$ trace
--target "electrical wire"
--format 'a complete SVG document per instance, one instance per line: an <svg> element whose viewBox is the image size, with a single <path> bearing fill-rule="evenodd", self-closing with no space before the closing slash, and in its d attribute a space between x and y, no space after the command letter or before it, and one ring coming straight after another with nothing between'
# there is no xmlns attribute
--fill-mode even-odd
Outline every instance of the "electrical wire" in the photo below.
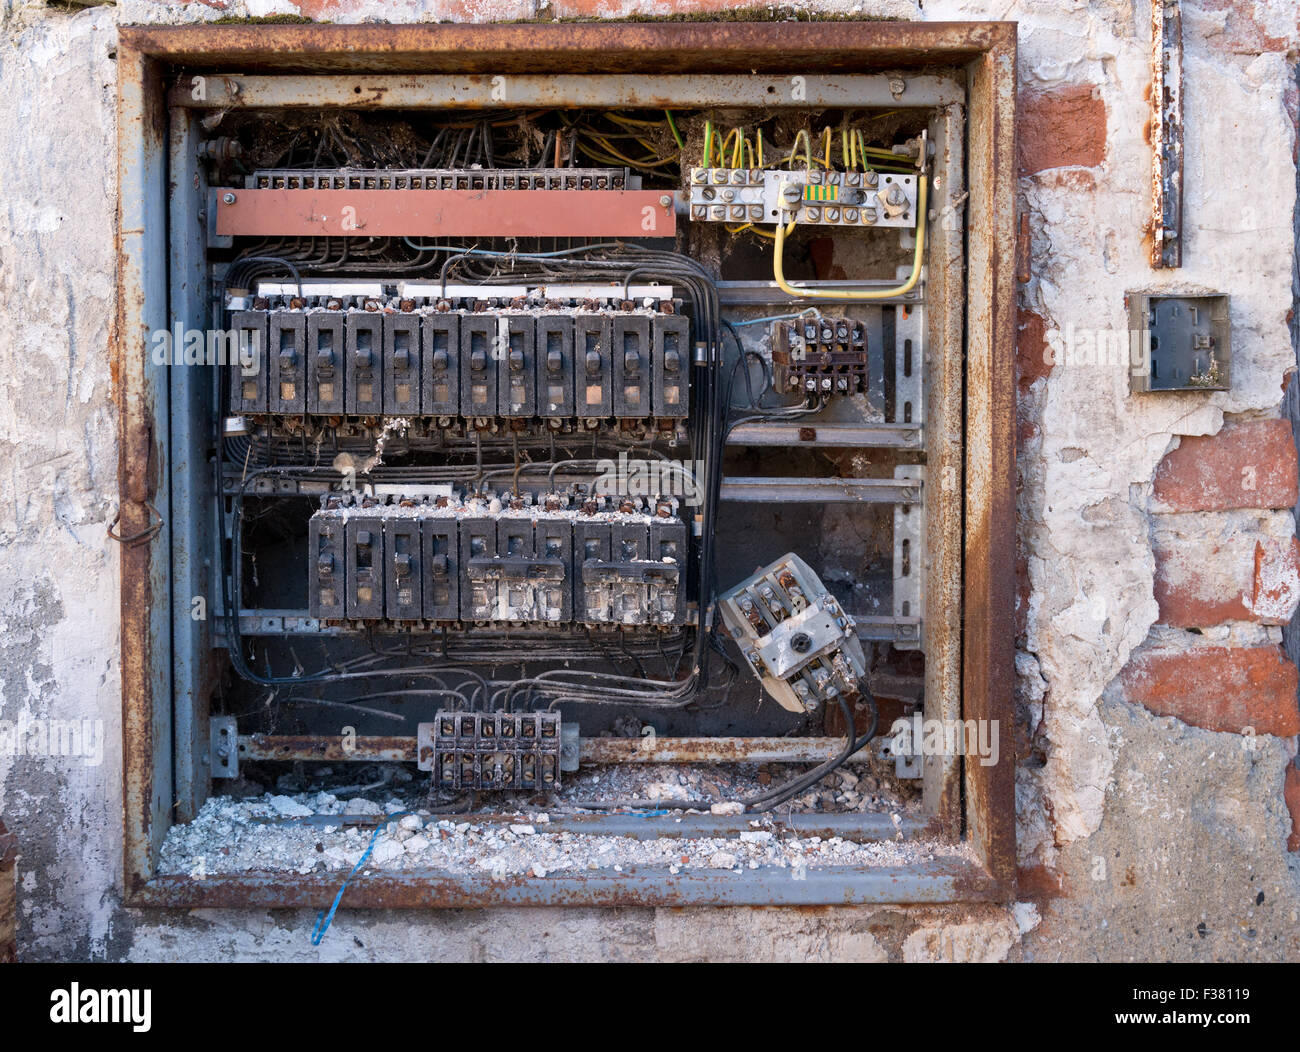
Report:
<svg viewBox="0 0 1300 1052"><path fill-rule="evenodd" d="M783 257L786 236L797 224L793 221L788 224L778 224L775 229L776 241L773 257L773 272L775 282L782 291L791 296L804 298L861 301L887 299L904 295L914 288L920 277L924 253L927 209L927 180L923 172L918 179L917 222L915 233L915 244L912 267L909 277L901 284L893 287L880 289L821 289L792 285L784 277Z"/></svg>
<svg viewBox="0 0 1300 1052"><path fill-rule="evenodd" d="M747 811L763 811L770 810L814 785L827 775L845 763L875 737L879 723L879 714L877 702L864 682L859 686L871 713L869 727L861 737L857 735L853 717L852 708L842 693L836 696L845 722L846 730L846 744L836 755L809 771L779 786L741 801Z"/></svg>

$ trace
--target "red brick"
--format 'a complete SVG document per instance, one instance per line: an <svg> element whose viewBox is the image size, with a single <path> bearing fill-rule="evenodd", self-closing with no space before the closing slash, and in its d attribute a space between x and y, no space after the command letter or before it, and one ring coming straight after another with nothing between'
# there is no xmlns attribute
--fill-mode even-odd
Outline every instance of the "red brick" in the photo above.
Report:
<svg viewBox="0 0 1300 1052"><path fill-rule="evenodd" d="M1241 648L1199 647L1188 650L1150 650L1132 659L1120 676L1128 700L1162 716L1173 716L1190 725L1216 731L1242 733L1249 726L1256 733L1290 737L1300 733L1300 708L1297 704L1298 671L1277 645Z"/></svg>
<svg viewBox="0 0 1300 1052"><path fill-rule="evenodd" d="M1267 624L1284 625L1290 622L1300 602L1300 541L1293 537L1286 542L1256 543L1254 564L1253 589L1250 607L1253 618Z"/></svg>
<svg viewBox="0 0 1300 1052"><path fill-rule="evenodd" d="M16 943L16 839L7 830L4 823L0 820L0 964L13 963L17 960Z"/></svg>
<svg viewBox="0 0 1300 1052"><path fill-rule="evenodd" d="M1275 625L1288 624L1300 600L1300 545L1295 538L1255 540L1253 545L1249 536L1235 536L1222 541L1191 541L1181 538L1159 538L1152 547L1155 560L1154 595L1160 610L1159 622L1179 628L1205 628L1236 619Z"/></svg>
<svg viewBox="0 0 1300 1052"><path fill-rule="evenodd" d="M1272 32L1260 18L1252 0L1200 0L1200 6L1205 13L1224 14L1223 30L1206 37L1207 46L1232 53L1256 56L1264 52L1285 52L1300 43L1300 18L1294 19L1289 35L1279 36ZM1276 28L1284 30L1284 24L1279 20Z"/></svg>
<svg viewBox="0 0 1300 1052"><path fill-rule="evenodd" d="M1253 578L1253 566L1248 553L1240 553L1222 544L1199 544L1177 543L1168 548L1157 546L1152 549L1155 560L1154 593L1159 609L1159 622L1181 628L1203 628L1234 620L1254 620L1246 605Z"/></svg>
<svg viewBox="0 0 1300 1052"><path fill-rule="evenodd" d="M1287 765L1284 780L1284 799L1291 817L1292 827L1287 843L1287 852L1295 852L1300 851L1300 770L1293 762Z"/></svg>
<svg viewBox="0 0 1300 1052"><path fill-rule="evenodd" d="M1042 317L1034 311L1018 310L1016 352L1018 387L1021 393L1025 393L1036 380L1048 377L1051 373L1053 363L1049 355L1045 334L1045 323Z"/></svg>
<svg viewBox="0 0 1300 1052"><path fill-rule="evenodd" d="M1297 502L1297 453L1289 420L1273 419L1229 424L1214 436L1183 437L1179 446L1162 460L1155 474L1153 494L1162 510L1181 512L1216 511L1244 508L1292 508Z"/></svg>
<svg viewBox="0 0 1300 1052"><path fill-rule="evenodd" d="M1020 95L1017 133L1020 175L1029 175L1048 169L1063 167L1094 167L1101 164L1105 157L1107 116L1105 105L1093 85L1078 84L1047 92L1025 92Z"/></svg>

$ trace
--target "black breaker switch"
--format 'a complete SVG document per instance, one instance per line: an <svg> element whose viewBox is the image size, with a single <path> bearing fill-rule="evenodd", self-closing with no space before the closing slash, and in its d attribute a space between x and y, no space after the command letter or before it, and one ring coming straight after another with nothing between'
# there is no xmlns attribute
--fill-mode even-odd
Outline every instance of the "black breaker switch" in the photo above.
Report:
<svg viewBox="0 0 1300 1052"><path fill-rule="evenodd" d="M582 421L587 430L613 425L616 420L657 420L663 429L689 415L690 320L667 304L663 310L505 310L453 311L445 300L432 309L402 300L400 308L335 309L340 301L331 299L326 307L232 311L232 320L248 366L231 365L230 413L240 415L424 419L441 428L467 421L542 419L557 429L562 421Z"/></svg>

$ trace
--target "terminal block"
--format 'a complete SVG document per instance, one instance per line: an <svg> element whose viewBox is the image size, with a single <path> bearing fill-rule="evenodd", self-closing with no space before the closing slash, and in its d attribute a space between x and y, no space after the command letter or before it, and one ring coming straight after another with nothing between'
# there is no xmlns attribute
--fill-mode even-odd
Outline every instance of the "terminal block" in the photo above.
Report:
<svg viewBox="0 0 1300 1052"><path fill-rule="evenodd" d="M440 710L432 722L417 724L417 763L420 770L431 772L434 788L451 791L486 790L552 790L560 787L561 720L557 713L476 713Z"/></svg>
<svg viewBox="0 0 1300 1052"><path fill-rule="evenodd" d="M824 395L862 394L868 390L868 348L865 328L861 322L843 318L811 317L775 323L772 332L773 362L776 368L778 389Z"/></svg>
<svg viewBox="0 0 1300 1052"><path fill-rule="evenodd" d="M367 171L323 169L258 169L245 178L247 189L458 190L609 190L638 189L642 179L625 168L472 169L392 169Z"/></svg>
<svg viewBox="0 0 1300 1052"><path fill-rule="evenodd" d="M766 224L787 223L841 227L911 227L916 224L917 176L894 173L737 168L698 168L691 169L689 185L689 214L693 221Z"/></svg>
<svg viewBox="0 0 1300 1052"><path fill-rule="evenodd" d="M855 693L866 670L864 653L853 621L804 561L792 552L761 570L719 598L722 620L744 657L765 688L784 708L797 712L812 712L837 696Z"/></svg>

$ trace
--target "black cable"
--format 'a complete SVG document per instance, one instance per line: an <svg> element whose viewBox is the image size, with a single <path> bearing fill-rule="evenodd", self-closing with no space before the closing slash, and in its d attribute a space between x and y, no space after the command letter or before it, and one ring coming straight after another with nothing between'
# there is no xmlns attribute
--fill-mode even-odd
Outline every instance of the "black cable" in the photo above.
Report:
<svg viewBox="0 0 1300 1052"><path fill-rule="evenodd" d="M846 745L836 756L782 785L741 802L747 811L767 811L802 792L842 765L875 737L879 722L879 713L877 703L865 682L860 682L859 686L871 713L869 728L863 736L857 738L852 709L842 692L836 696L846 723Z"/></svg>

